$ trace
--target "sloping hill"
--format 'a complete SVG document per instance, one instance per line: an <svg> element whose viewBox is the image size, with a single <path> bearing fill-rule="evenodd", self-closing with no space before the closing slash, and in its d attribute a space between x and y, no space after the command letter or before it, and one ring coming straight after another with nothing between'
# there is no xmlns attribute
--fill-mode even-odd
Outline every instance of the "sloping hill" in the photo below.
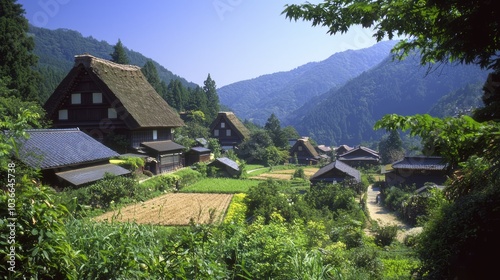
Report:
<svg viewBox="0 0 500 280"><path fill-rule="evenodd" d="M281 119L285 119L289 113L297 109L313 98L333 88L338 87L367 70L373 67L386 58L396 41L384 41L366 49L356 50L350 50L338 53L321 62L312 62L289 71L260 76L254 79L242 81L225 86L218 89L219 98L222 104L229 107L242 119L250 120L257 124L264 124L268 117L273 113Z"/></svg>
<svg viewBox="0 0 500 280"><path fill-rule="evenodd" d="M55 88L68 72L74 64L74 56L79 54L88 53L97 57L107 59L111 59L111 55L114 46L105 41L99 41L92 37L83 37L79 32L67 29L61 29L53 30L31 26L30 25L29 34L34 37L35 45L34 53L39 57L39 68L42 74L43 80L40 86L41 90L41 103L45 101ZM158 71L159 77L168 84L170 80L177 79L186 87L196 87L197 85L173 73L153 60ZM138 52L125 48L126 52L131 64L142 67L150 59Z"/></svg>
<svg viewBox="0 0 500 280"><path fill-rule="evenodd" d="M475 66L453 65L437 65L430 72L428 67L419 66L420 57L413 55L402 61L393 61L389 57L377 66L353 79L340 88L333 89L293 112L284 124L293 125L303 135L308 135L320 143L335 145L345 144L352 145L358 145L364 141L377 141L384 131L374 131L373 126L376 121L386 114L394 113L404 115L428 113L443 96L472 84L476 84L485 81L487 72Z"/></svg>

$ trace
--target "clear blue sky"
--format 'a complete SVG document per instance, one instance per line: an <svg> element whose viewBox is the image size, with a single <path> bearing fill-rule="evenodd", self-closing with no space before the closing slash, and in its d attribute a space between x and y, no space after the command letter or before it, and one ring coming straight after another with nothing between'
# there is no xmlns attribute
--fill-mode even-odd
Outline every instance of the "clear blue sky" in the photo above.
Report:
<svg viewBox="0 0 500 280"><path fill-rule="evenodd" d="M103 40L113 45L120 39L125 47L141 53L159 63L174 73L190 81L201 85L209 73L219 87L238 81L245 80L280 71L287 71L309 62L320 61L339 51L369 47L376 43L368 29L353 28L346 34L329 36L325 27L312 27L309 22L292 22L281 15L285 4L302 3L306 1L282 0L175 0L162 1L100 0L19 0L26 11L25 15L31 24L50 29L65 28L79 31L84 37L91 36L99 40Z"/></svg>

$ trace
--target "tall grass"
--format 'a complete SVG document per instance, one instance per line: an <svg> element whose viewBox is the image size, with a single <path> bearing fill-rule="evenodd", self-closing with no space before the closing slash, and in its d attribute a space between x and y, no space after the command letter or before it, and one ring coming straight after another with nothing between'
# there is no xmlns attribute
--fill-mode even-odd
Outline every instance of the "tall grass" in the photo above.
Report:
<svg viewBox="0 0 500 280"><path fill-rule="evenodd" d="M250 187L258 185L260 181L249 180L245 180L226 178L206 178L200 181L199 181L192 185L185 187L179 191L184 192L195 193L193 192L202 193L247 193Z"/></svg>

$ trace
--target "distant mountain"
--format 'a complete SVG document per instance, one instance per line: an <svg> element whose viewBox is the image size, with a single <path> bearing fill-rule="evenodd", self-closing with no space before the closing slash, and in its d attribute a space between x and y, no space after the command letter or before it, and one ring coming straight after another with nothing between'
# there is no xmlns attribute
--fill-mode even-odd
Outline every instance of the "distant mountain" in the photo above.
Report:
<svg viewBox="0 0 500 280"><path fill-rule="evenodd" d="M65 29L50 30L45 28L41 28L30 25L29 32L34 39L35 43L34 53L39 57L39 70L41 71L43 79L40 87L42 92L40 98L43 103L48 97L59 83L69 71L74 63L74 56L79 54L88 53L94 56L106 59L111 59L110 55L113 51L114 43L110 44L105 41L99 41L92 37L83 37L79 32L71 30ZM187 87L196 87L197 85L173 73L153 60L153 62L157 68L160 78L168 84L171 80L176 79L180 80L183 85ZM129 49L125 47L130 63L142 67L147 62L148 58L140 53Z"/></svg>
<svg viewBox="0 0 500 280"><path fill-rule="evenodd" d="M358 145L362 142L378 141L384 131L373 131L373 124L386 114L394 113L404 115L422 114L431 112L436 115L453 114L455 107L464 108L477 105L477 86L471 86L485 81L488 73L476 66L452 65L444 64L435 66L431 70L424 66L420 66L420 57L413 55L402 61L394 61L390 58L386 58L382 63L348 82L340 88L335 88L316 98L290 114L283 124L293 125L301 135L309 135L319 143L334 145L346 144L351 145ZM467 95L463 93L473 91Z"/></svg>
<svg viewBox="0 0 500 280"><path fill-rule="evenodd" d="M221 87L218 91L220 102L234 111L239 118L249 120L261 125L265 123L269 116L273 113L281 119L287 118L288 114L297 109L315 97L333 88L338 88L345 83L378 64L388 56L392 47L398 42L395 41L383 41L371 47L359 50L350 50L334 54L327 59L320 62L312 62L289 71L265 75L249 80L242 81Z"/></svg>

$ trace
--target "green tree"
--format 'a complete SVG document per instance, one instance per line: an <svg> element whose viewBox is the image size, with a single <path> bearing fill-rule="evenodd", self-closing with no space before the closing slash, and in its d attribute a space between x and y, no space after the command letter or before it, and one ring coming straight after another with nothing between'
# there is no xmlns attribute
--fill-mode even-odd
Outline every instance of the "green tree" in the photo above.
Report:
<svg viewBox="0 0 500 280"><path fill-rule="evenodd" d="M119 64L130 64L128 57L126 53L123 45L120 39L119 39L115 46L112 48L114 49L113 53L109 54L111 55L111 61L112 61Z"/></svg>
<svg viewBox="0 0 500 280"><path fill-rule="evenodd" d="M272 140L266 131L265 132L263 129L252 132L250 138L246 140L240 144L237 153L239 157L245 160L249 163L254 162L259 162L263 163L266 159L268 153L266 149L271 146L273 146Z"/></svg>
<svg viewBox="0 0 500 280"><path fill-rule="evenodd" d="M171 80L167 88L166 100L169 105L170 105L179 111L183 111L184 110L188 100L188 91L182 84L180 80L176 79L175 80Z"/></svg>
<svg viewBox="0 0 500 280"><path fill-rule="evenodd" d="M381 155L381 160L383 164L389 164L401 159L405 156L405 152L403 148L403 143L397 130L391 130L387 136L380 141L378 146L380 155Z"/></svg>
<svg viewBox="0 0 500 280"><path fill-rule="evenodd" d="M207 110L206 114L208 119L211 120L215 119L220 109L219 99L216 88L216 84L214 80L211 78L210 74L208 74L207 78L204 82L204 84L203 89L206 95L207 99Z"/></svg>
<svg viewBox="0 0 500 280"><path fill-rule="evenodd" d="M40 78L38 73L33 68L37 64L38 58L33 54L34 46L34 41L32 37L28 36L28 22L24 16L25 12L21 5L14 0L0 0L0 78L7 84L7 88L13 90L8 93L24 100L38 100L38 94L37 86Z"/></svg>
<svg viewBox="0 0 500 280"><path fill-rule="evenodd" d="M158 72L152 60L148 60L145 64L141 69L142 74L143 73L147 80L160 95L163 96L163 91L162 93L163 88L161 82L162 84L162 82L158 74Z"/></svg>
<svg viewBox="0 0 500 280"><path fill-rule="evenodd" d="M285 134L281 128L280 120L278 119L274 113L268 118L264 128L269 134L274 144L274 146L281 148L286 148L288 145L288 140Z"/></svg>

